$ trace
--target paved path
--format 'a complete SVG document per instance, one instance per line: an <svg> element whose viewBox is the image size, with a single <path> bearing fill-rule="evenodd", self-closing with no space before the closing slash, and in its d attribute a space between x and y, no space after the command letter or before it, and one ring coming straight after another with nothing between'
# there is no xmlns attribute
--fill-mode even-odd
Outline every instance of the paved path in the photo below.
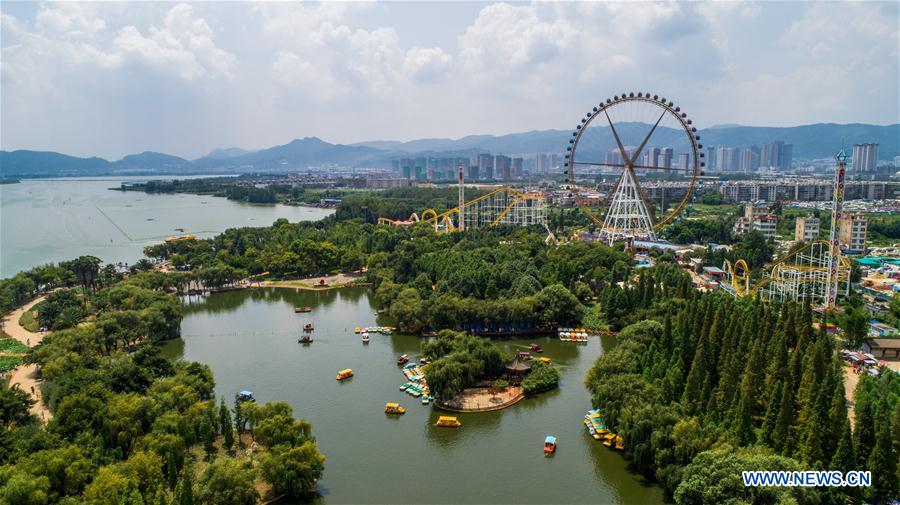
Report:
<svg viewBox="0 0 900 505"><path fill-rule="evenodd" d="M27 365L21 365L11 372L9 387L17 385L34 399L35 403L30 410L35 415L43 421L49 420L52 416L41 398L40 382L36 377L36 365L31 364ZM46 297L42 296L15 310L3 319L3 333L30 347L37 345L43 338L46 333L29 331L19 324L19 320L23 314L29 311Z"/></svg>

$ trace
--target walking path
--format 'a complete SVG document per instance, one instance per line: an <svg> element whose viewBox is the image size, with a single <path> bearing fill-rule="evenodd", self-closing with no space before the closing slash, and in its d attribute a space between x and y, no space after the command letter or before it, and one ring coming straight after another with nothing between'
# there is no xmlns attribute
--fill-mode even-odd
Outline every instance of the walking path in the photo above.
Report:
<svg viewBox="0 0 900 505"><path fill-rule="evenodd" d="M35 364L30 364L19 366L11 372L9 387L18 386L35 400L30 412L46 423L52 416L43 401L40 390L40 382L36 377L37 368ZM19 324L19 319L36 305L46 298L42 296L15 310L3 319L2 332L23 344L32 347L40 343L44 336L43 332L36 333L27 330Z"/></svg>

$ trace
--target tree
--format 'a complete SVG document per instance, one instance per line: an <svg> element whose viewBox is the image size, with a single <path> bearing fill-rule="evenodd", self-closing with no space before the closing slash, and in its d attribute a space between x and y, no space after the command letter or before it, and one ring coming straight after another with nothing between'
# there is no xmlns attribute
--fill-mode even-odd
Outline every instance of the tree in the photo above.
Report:
<svg viewBox="0 0 900 505"><path fill-rule="evenodd" d="M255 505L259 498L259 494L254 485L254 473L252 469L238 461L230 459L213 461L202 474L198 496L199 503L207 505Z"/></svg>
<svg viewBox="0 0 900 505"><path fill-rule="evenodd" d="M223 398L220 405L219 412L219 431L223 434L224 440L223 445L226 450L230 450L234 444L234 440L232 420L229 410L225 404Z"/></svg>
<svg viewBox="0 0 900 505"><path fill-rule="evenodd" d="M260 463L260 471L263 478L270 482L277 493L284 493L290 496L297 497L314 492L316 488L316 483L323 473L325 457L320 453L314 442L308 441L300 445L289 449L272 451L266 454Z"/></svg>
<svg viewBox="0 0 900 505"><path fill-rule="evenodd" d="M877 500L885 500L895 497L898 490L897 461L898 455L894 453L892 446L891 429L890 422L881 422L878 428L875 445L868 460L868 468L872 474L874 494Z"/></svg>
<svg viewBox="0 0 900 505"><path fill-rule="evenodd" d="M872 316L864 306L848 309L842 319L842 324L845 336L851 348L858 348L866 339L868 331L868 322Z"/></svg>
<svg viewBox="0 0 900 505"><path fill-rule="evenodd" d="M35 402L28 394L17 387L11 388L5 385L0 385L0 422L7 428L17 425L21 426L35 421L29 410Z"/></svg>
<svg viewBox="0 0 900 505"><path fill-rule="evenodd" d="M186 467L182 472L181 478L178 485L175 490L173 505L195 505L193 483L191 477L191 470Z"/></svg>
<svg viewBox="0 0 900 505"><path fill-rule="evenodd" d="M544 327L551 327L560 324L575 323L580 321L583 313L583 308L576 296L561 284L555 284L543 288L536 296L536 304L540 312L539 314L540 322Z"/></svg>
<svg viewBox="0 0 900 505"><path fill-rule="evenodd" d="M46 476L36 477L20 472L14 472L0 489L0 497L3 503L9 504L28 505L46 505L49 501L48 491L50 484Z"/></svg>
<svg viewBox="0 0 900 505"><path fill-rule="evenodd" d="M741 471L756 470L798 471L802 469L800 463L790 458L771 454L761 448L747 448L735 449L726 445L721 448L700 453L691 463L684 468L681 482L675 491L674 496L676 505L699 505L729 503L813 503L812 494L817 491L804 488L771 487L761 486L744 486Z"/></svg>

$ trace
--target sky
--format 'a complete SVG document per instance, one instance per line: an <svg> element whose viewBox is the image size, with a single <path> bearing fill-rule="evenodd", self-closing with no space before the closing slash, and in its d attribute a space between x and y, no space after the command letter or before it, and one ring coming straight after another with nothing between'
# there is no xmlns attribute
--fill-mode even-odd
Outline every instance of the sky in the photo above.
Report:
<svg viewBox="0 0 900 505"><path fill-rule="evenodd" d="M99 156L114 160L132 152L158 151L193 159L220 147L263 148L312 135L334 143L510 133L554 128L570 130L593 105L618 93L643 91L668 96L690 114L698 127L726 124L788 126L821 122L891 124L900 122L900 2L500 3L450 2L283 3L245 2L22 3L3 1L0 12L0 148L50 150L81 156Z"/></svg>

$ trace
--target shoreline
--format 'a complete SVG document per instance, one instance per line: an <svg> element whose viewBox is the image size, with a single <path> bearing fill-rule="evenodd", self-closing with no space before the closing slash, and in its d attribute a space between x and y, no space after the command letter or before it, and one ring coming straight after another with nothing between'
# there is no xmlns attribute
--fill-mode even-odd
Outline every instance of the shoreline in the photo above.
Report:
<svg viewBox="0 0 900 505"><path fill-rule="evenodd" d="M488 388L470 388L465 390L451 401L455 403L460 402L462 406L451 406L444 402L437 401L433 403L437 409L459 413L472 413L489 412L502 410L518 403L525 398L524 388L514 386L506 388L498 394L491 394L487 392ZM501 402L492 404L491 400L498 397L506 397ZM478 400L483 400L487 397L487 404Z"/></svg>

